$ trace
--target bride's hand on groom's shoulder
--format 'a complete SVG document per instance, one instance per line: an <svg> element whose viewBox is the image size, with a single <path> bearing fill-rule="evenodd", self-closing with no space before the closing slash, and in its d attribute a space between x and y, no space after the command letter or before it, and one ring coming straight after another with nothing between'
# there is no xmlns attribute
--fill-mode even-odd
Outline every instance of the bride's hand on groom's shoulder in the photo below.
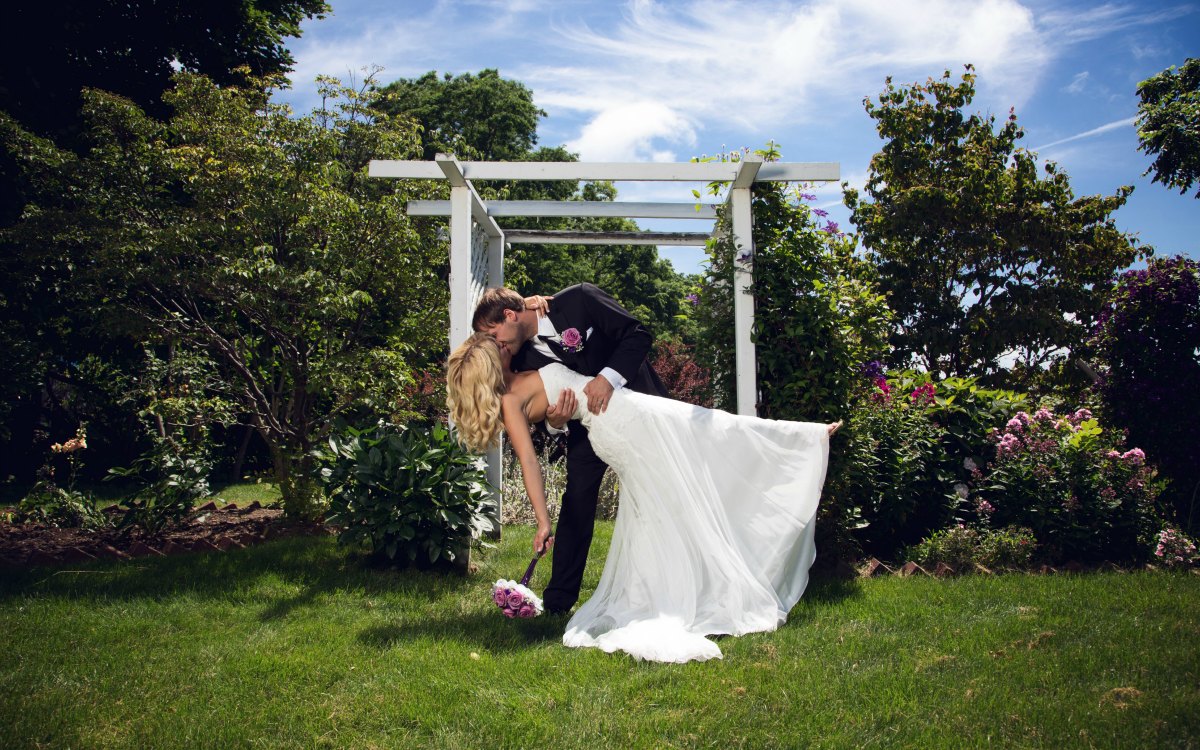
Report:
<svg viewBox="0 0 1200 750"><path fill-rule="evenodd" d="M549 314L549 304L554 296L532 295L524 299L526 309L537 311L538 317L543 317Z"/></svg>

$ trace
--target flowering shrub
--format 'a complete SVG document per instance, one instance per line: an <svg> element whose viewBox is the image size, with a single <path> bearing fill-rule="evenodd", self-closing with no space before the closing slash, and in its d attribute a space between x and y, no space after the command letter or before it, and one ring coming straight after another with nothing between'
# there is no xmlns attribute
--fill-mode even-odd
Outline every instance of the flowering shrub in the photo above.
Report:
<svg viewBox="0 0 1200 750"><path fill-rule="evenodd" d="M1102 430L1086 408L1061 418L1043 407L1031 415L1023 410L1007 421L1003 429L994 430L995 458L984 471L976 472L977 495L963 503L978 522L993 529L1016 524L1032 529L1046 557L1052 560L1125 561L1142 557L1155 530L1162 526L1156 501L1160 486L1140 449L1120 450L1120 438Z"/></svg>
<svg viewBox="0 0 1200 750"><path fill-rule="evenodd" d="M1200 525L1200 513L1195 513L1197 500L1200 496L1200 421L1193 417L1200 409L1200 309L1200 263L1184 257L1155 259L1144 269L1125 272L1111 293L1108 306L1103 312L1091 343L1095 347L1102 379L1097 388L1105 417L1128 431L1131 440L1149 452L1165 478L1171 482L1166 491L1177 516L1193 534Z"/></svg>
<svg viewBox="0 0 1200 750"><path fill-rule="evenodd" d="M1161 562L1170 567L1181 567L1193 565L1200 561L1195 543L1183 533L1173 527L1166 527L1157 535L1154 555Z"/></svg>
<svg viewBox="0 0 1200 750"><path fill-rule="evenodd" d="M883 557L891 556L907 545L915 543L934 530L945 527L952 519L956 503L949 492L950 478L941 469L947 462L943 448L943 430L931 420L923 407L924 391L915 401L908 395L896 397L882 377L875 388L853 413L846 426L846 442L831 455L831 464L823 506L845 509L849 517L841 521L854 527L853 537L866 552ZM818 519L818 530L823 521L836 523L837 519L827 518Z"/></svg>
<svg viewBox="0 0 1200 750"><path fill-rule="evenodd" d="M1026 528L1014 526L998 529L976 528L958 524L950 528L936 532L908 551L907 558L927 568L942 562L962 573L976 563L990 569L1025 569L1031 565L1036 547L1036 540L1032 531Z"/></svg>

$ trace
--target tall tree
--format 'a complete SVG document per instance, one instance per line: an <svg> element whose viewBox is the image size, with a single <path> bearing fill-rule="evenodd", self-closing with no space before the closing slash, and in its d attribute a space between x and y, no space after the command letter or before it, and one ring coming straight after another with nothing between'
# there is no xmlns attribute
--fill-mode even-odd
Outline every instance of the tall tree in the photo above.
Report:
<svg viewBox="0 0 1200 750"><path fill-rule="evenodd" d="M410 116L422 125L422 159L432 159L439 152L455 153L464 159L498 161L527 159L537 142L537 124L547 114L534 104L532 92L519 81L502 79L497 69L486 69L477 74L465 73L457 76L447 73L440 77L435 70L413 79L400 79L380 88L378 107L388 114Z"/></svg>
<svg viewBox="0 0 1200 750"><path fill-rule="evenodd" d="M182 346L214 361L221 396L232 401L269 446L288 512L303 516L317 508L311 451L340 415L386 411L400 398L412 351L440 351L445 328L446 260L432 236L421 236L402 211L406 199L430 196L427 183L368 180L365 167L370 159L415 157L418 143L412 127L365 108L361 91L345 92L333 79L325 79L326 110L294 119L285 107L269 104L265 80L242 87L220 87L202 75L180 73L166 99L174 113L167 123L158 121L126 99L102 92L85 93L85 110L94 142L82 158L25 132L5 117L0 124L9 151L25 160L37 198L7 238L24 247L56 245L73 257L73 286L87 285L96 310L114 312L113 325L123 324L139 340Z"/></svg>
<svg viewBox="0 0 1200 750"><path fill-rule="evenodd" d="M6 4L4 21L10 43L0 44L0 106L30 131L56 139L77 134L83 88L96 88L123 95L160 119L168 113L160 95L168 88L175 68L204 73L220 83L233 83L236 69L244 66L255 76L284 73L293 66L293 57L283 44L288 37L299 37L302 19L322 16L330 10L325 0L87 0L44 1L19 0Z"/></svg>
<svg viewBox="0 0 1200 750"><path fill-rule="evenodd" d="M976 89L973 68L968 65L960 82L953 82L949 72L922 85L896 86L889 77L877 103L867 98L864 105L885 144L872 159L864 194L847 188L844 198L896 318L890 340L902 365L911 360L933 372L1011 382L1004 360L1013 357L1022 373L1039 372L1085 338L1099 313L1102 295L1119 270L1151 252L1135 248L1136 239L1118 230L1111 216L1126 200L1133 188L1121 187L1115 195L1075 197L1066 174L1050 161L1039 176L1037 155L1016 146L1023 133L1012 110L998 129L994 117L967 113Z"/></svg>
<svg viewBox="0 0 1200 750"><path fill-rule="evenodd" d="M1139 149L1155 159L1144 174L1155 173L1152 180L1185 193L1200 179L1200 58L1188 58L1181 68L1172 67L1140 83L1136 91L1140 98L1138 122ZM1200 198L1200 188L1193 197Z"/></svg>

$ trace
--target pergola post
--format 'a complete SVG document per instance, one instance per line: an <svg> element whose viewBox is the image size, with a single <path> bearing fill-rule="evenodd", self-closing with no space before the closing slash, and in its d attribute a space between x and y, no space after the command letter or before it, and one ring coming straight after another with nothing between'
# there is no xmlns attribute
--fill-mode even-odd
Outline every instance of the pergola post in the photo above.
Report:
<svg viewBox="0 0 1200 750"><path fill-rule="evenodd" d="M450 212L450 272L449 276L450 298L449 313L450 321L449 344L452 351L473 333L471 322L474 309L483 291L489 286L503 286L503 232L490 216L474 188L464 177L461 166L452 156L440 154L435 158L451 187ZM489 450L486 455L486 473L492 496L491 513L493 529L489 536L499 539L501 530L502 445Z"/></svg>
<svg viewBox="0 0 1200 750"><path fill-rule="evenodd" d="M752 231L751 189L762 163L761 157L751 156L743 160L731 186L729 195L734 253L734 274L733 287L737 414L756 416L758 403L755 350L752 338L754 322L754 301L751 292L753 280L754 249Z"/></svg>

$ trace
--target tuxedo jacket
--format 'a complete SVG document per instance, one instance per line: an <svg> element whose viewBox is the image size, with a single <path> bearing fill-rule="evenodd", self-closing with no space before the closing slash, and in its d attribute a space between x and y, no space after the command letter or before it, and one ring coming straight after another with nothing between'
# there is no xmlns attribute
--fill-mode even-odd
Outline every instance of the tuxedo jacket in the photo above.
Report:
<svg viewBox="0 0 1200 750"><path fill-rule="evenodd" d="M625 387L648 394L666 396L666 390L646 359L653 341L650 332L604 291L591 283L582 283L563 290L553 296L548 317L561 337L566 330L574 328L584 337L582 348L576 352L566 351L558 341L547 341L548 346L568 368L585 375L596 376L606 367L614 369L626 379ZM517 371L536 369L553 362L526 341L512 361Z"/></svg>

